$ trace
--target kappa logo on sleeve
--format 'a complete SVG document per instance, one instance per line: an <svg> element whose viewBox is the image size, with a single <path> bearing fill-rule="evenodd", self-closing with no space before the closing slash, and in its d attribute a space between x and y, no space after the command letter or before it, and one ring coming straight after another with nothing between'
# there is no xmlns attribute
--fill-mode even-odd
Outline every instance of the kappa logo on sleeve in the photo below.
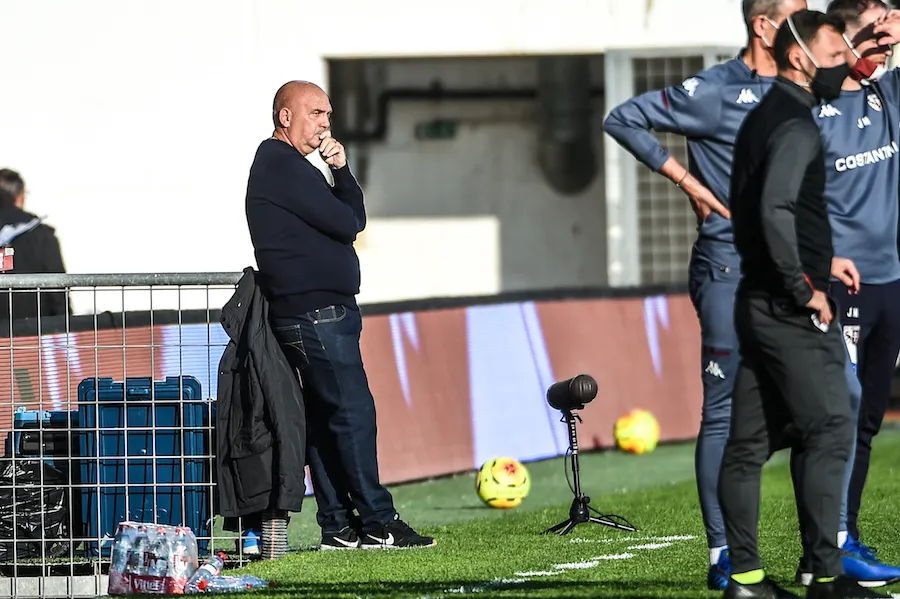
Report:
<svg viewBox="0 0 900 599"><path fill-rule="evenodd" d="M682 86L688 93L689 97L693 97L697 88L698 88L700 81L695 77L690 77L683 82Z"/></svg>

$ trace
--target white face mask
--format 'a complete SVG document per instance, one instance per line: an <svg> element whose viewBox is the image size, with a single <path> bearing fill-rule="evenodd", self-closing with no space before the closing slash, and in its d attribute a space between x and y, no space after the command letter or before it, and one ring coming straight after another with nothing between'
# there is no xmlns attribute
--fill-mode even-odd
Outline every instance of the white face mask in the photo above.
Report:
<svg viewBox="0 0 900 599"><path fill-rule="evenodd" d="M857 59L856 63L851 70L853 78L860 82L862 85L866 86L877 80L887 72L886 66L875 63L869 59L860 55L847 35L843 33L843 39Z"/></svg>
<svg viewBox="0 0 900 599"><path fill-rule="evenodd" d="M764 17L769 24L775 29L776 33L781 28L777 24L768 17ZM767 49L772 50L774 45L768 41L765 36L760 36ZM773 41L774 43L774 38Z"/></svg>

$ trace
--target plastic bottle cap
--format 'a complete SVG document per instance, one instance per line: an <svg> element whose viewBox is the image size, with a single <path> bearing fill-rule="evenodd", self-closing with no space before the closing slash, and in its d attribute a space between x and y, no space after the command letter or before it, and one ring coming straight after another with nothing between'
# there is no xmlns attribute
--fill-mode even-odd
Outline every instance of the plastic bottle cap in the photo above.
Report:
<svg viewBox="0 0 900 599"><path fill-rule="evenodd" d="M208 585L208 581L204 579L204 580L199 581L198 585L198 589L202 591L206 590L206 589Z"/></svg>

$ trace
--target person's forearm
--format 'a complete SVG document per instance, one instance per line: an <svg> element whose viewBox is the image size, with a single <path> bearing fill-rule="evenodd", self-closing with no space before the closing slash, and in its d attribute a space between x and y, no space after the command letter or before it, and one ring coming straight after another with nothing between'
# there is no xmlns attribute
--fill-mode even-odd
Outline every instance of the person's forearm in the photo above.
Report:
<svg viewBox="0 0 900 599"><path fill-rule="evenodd" d="M679 163L675 158L670 156L660 168L658 172L676 184L681 184L689 176L688 169Z"/></svg>

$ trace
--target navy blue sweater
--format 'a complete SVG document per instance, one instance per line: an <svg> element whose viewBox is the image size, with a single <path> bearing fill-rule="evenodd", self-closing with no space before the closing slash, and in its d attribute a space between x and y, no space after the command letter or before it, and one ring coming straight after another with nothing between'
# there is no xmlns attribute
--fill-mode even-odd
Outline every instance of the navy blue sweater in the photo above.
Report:
<svg viewBox="0 0 900 599"><path fill-rule="evenodd" d="M366 222L363 193L348 165L334 171L334 188L329 184L323 174L290 145L276 139L267 139L260 144L249 174L246 198L246 214L261 280L261 286L270 304L271 316L278 318L288 318L335 304L357 309L355 296L359 293L360 281L359 262L353 246L357 234L364 229Z"/></svg>

